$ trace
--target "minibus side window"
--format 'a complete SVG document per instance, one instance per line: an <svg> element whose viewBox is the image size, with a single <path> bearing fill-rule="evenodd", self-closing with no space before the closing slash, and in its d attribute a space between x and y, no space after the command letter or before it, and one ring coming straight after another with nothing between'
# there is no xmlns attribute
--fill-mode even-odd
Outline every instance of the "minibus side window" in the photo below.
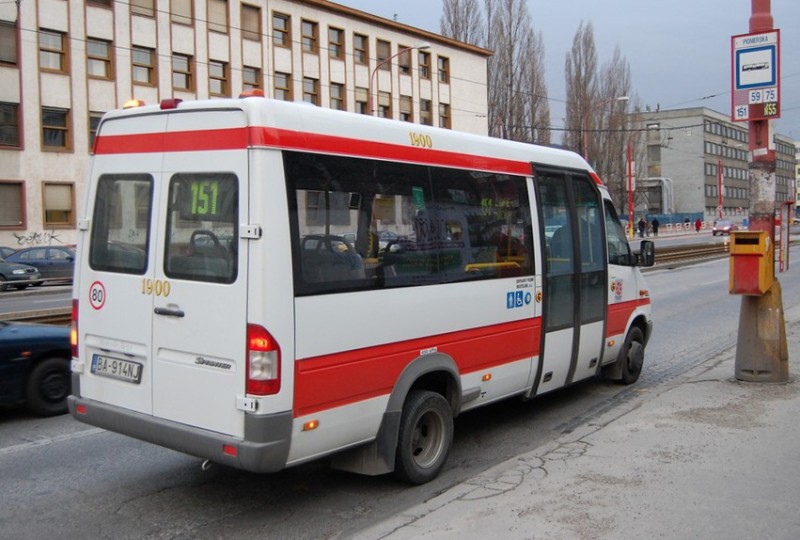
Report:
<svg viewBox="0 0 800 540"><path fill-rule="evenodd" d="M533 274L532 230L525 177L405 163L285 151L284 159L293 250L295 291L298 296L373 289L428 285L529 275Z"/></svg>
<svg viewBox="0 0 800 540"><path fill-rule="evenodd" d="M236 280L238 265L237 249L238 241L238 183L235 175L228 173L195 173L191 174L176 174L170 180L164 263L164 274L171 278L220 283L232 283Z"/></svg>
<svg viewBox="0 0 800 540"><path fill-rule="evenodd" d="M605 212L606 230L608 250L608 263L614 265L633 266L635 260L633 256L623 228L619 221L617 214L611 202L605 201Z"/></svg>
<svg viewBox="0 0 800 540"><path fill-rule="evenodd" d="M89 265L93 270L142 275L147 271L148 260L153 188L153 178L146 174L116 174L101 176L98 181L93 214L89 255Z"/></svg>

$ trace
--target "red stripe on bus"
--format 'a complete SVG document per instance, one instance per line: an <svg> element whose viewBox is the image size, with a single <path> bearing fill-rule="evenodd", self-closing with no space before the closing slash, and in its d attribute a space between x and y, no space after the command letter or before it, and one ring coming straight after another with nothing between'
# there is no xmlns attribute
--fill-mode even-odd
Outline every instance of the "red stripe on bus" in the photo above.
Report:
<svg viewBox="0 0 800 540"><path fill-rule="evenodd" d="M624 333L628 323L634 311L641 306L650 304L650 298L644 298L631 301L611 304L608 305L608 320L606 332L606 337L616 336Z"/></svg>
<svg viewBox="0 0 800 540"><path fill-rule="evenodd" d="M539 354L541 319L536 318L388 344L356 350L298 360L295 364L295 381L294 416L298 417L390 394L403 370L424 351L433 349L454 359L461 375L482 370L486 370Z"/></svg>
<svg viewBox="0 0 800 540"><path fill-rule="evenodd" d="M505 159L380 142L257 126L248 128L235 128L118 135L99 135L95 142L95 155L226 150L243 149L253 146L317 152L396 161L420 163L529 176L532 172L530 163Z"/></svg>
<svg viewBox="0 0 800 540"><path fill-rule="evenodd" d="M251 127L251 145L256 146L266 146L294 150L301 150L359 157L376 158L394 161L411 162L490 171L529 176L532 175L531 163L526 162L439 150L408 145L400 145L374 141L264 127Z"/></svg>
<svg viewBox="0 0 800 540"><path fill-rule="evenodd" d="M121 154L202 151L246 149L248 145L248 128L227 128L225 129L195 130L189 131L117 135L102 135L97 137L95 144L95 154Z"/></svg>

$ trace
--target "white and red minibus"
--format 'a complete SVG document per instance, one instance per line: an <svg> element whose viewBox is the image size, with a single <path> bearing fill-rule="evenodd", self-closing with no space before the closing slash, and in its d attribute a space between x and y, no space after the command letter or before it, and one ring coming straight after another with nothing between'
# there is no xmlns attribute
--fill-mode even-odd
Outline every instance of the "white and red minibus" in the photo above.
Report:
<svg viewBox="0 0 800 540"><path fill-rule="evenodd" d="M79 244L73 303L73 394L69 399L70 413L80 421L250 472L272 472L332 454L333 466L370 475L391 472L415 484L433 479L444 466L452 441L454 417L467 410L513 396L527 399L599 374L631 384L638 378L652 325L649 292L638 267L653 264L653 244L644 240L639 253L632 252L605 187L587 163L576 153L257 97L189 102L172 100L109 112L98 127L83 214L78 220Z"/></svg>

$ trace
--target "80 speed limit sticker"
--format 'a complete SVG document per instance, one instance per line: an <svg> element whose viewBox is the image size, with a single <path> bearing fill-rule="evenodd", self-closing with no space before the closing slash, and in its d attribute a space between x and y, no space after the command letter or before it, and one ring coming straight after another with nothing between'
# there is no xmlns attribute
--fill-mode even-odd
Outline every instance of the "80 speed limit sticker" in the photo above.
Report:
<svg viewBox="0 0 800 540"><path fill-rule="evenodd" d="M103 284L98 281L92 282L89 292L89 298L91 306L96 310L102 309L105 303L106 297L106 292Z"/></svg>

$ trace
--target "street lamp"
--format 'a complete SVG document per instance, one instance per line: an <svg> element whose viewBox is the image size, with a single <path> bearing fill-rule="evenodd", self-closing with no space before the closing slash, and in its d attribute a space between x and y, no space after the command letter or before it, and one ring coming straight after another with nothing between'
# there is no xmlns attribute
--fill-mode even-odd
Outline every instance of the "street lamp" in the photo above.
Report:
<svg viewBox="0 0 800 540"><path fill-rule="evenodd" d="M395 54L388 57L379 62L373 69L370 76L370 82L368 90L368 109L370 115L375 115L375 110L373 106L374 101L373 98L373 91L377 89L375 82L375 77L377 72L381 66L389 62L393 59L406 52L413 50L420 50L427 49L431 47L430 43L424 42L414 46L408 47L398 50Z"/></svg>
<svg viewBox="0 0 800 540"><path fill-rule="evenodd" d="M582 118L582 132L583 152L583 156L586 161L588 161L588 121L590 113L601 108L609 103L620 102L627 102L629 98L628 96L620 96L606 100L605 100L595 107L590 107L584 114Z"/></svg>

